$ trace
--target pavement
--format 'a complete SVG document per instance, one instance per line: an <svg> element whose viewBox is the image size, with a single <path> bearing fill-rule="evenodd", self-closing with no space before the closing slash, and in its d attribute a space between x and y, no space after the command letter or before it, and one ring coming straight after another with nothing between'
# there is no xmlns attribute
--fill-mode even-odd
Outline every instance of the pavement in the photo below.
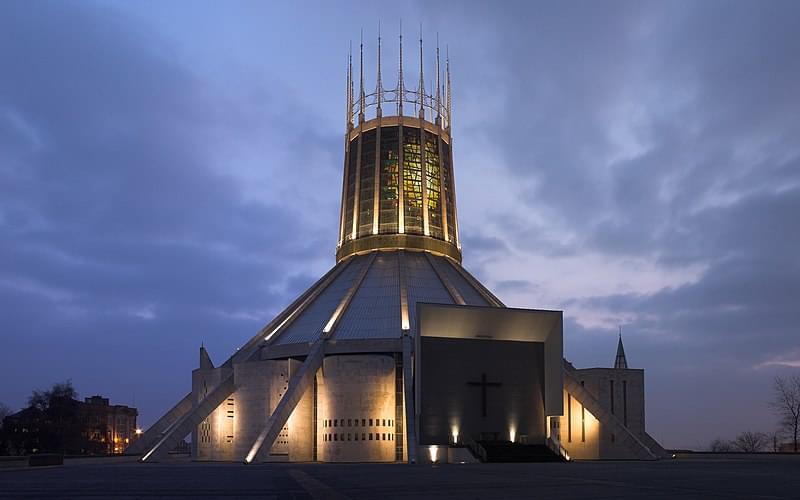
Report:
<svg viewBox="0 0 800 500"><path fill-rule="evenodd" d="M433 498L456 499L625 499L629 498L666 499L800 499L800 456L773 458L755 456L732 460L714 457L640 462L620 461L518 464L412 465L398 464L253 464L180 462L147 464L124 461L95 461L55 467L0 470L0 498L254 498L277 499L418 499Z"/></svg>

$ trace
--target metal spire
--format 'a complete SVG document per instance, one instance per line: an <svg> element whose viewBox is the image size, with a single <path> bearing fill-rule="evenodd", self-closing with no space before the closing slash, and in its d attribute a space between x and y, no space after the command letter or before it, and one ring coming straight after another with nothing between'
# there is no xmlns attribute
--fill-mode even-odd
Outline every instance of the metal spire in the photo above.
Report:
<svg viewBox="0 0 800 500"><path fill-rule="evenodd" d="M619 336L616 356L614 368L617 369L628 369L628 367L621 336L621 325L619 328Z"/></svg>
<svg viewBox="0 0 800 500"><path fill-rule="evenodd" d="M452 121L452 102L450 74L449 55L449 46L446 46L446 99L447 121L447 128L450 129Z"/></svg>
<svg viewBox="0 0 800 500"><path fill-rule="evenodd" d="M346 120L348 131L352 126L352 119L353 97L352 67L352 41L349 46L348 57L347 80L346 86L347 86L346 92L347 98Z"/></svg>
<svg viewBox="0 0 800 500"><path fill-rule="evenodd" d="M422 23L420 23L420 37L419 41L420 57L420 67L419 86L419 90L418 97L420 106L419 111L419 117L424 120L425 114L424 108L425 100L425 92L423 70L424 66L423 61L423 38Z"/></svg>
<svg viewBox="0 0 800 500"><path fill-rule="evenodd" d="M377 75L376 96L377 108L376 112L378 117L382 116L382 107L383 91L381 71L381 41L380 20L378 23L378 36L377 59Z"/></svg>
<svg viewBox="0 0 800 500"><path fill-rule="evenodd" d="M359 124L363 123L365 116L365 99L364 80L363 47L363 29L361 30L360 51L360 86L359 109Z"/></svg>
<svg viewBox="0 0 800 500"><path fill-rule="evenodd" d="M403 115L404 84L403 81L403 62L402 25L402 21L400 21L400 33L399 40L400 44L399 49L399 65L398 88L398 115L401 116Z"/></svg>
<svg viewBox="0 0 800 500"><path fill-rule="evenodd" d="M437 34L436 57L436 116L435 120L437 125L441 125L441 95L440 90L441 86L440 81L440 62L439 45L438 32Z"/></svg>

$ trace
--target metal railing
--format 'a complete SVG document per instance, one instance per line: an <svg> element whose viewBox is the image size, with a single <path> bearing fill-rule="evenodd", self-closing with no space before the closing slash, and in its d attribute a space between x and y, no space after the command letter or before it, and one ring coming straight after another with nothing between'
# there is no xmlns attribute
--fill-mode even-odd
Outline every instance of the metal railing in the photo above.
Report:
<svg viewBox="0 0 800 500"><path fill-rule="evenodd" d="M560 443L553 440L553 439L549 437L545 439L545 443L548 447L552 451L567 461L571 460L567 451Z"/></svg>
<svg viewBox="0 0 800 500"><path fill-rule="evenodd" d="M482 462L487 462L487 453L484 447L471 438L464 438L463 443L472 453L476 458Z"/></svg>

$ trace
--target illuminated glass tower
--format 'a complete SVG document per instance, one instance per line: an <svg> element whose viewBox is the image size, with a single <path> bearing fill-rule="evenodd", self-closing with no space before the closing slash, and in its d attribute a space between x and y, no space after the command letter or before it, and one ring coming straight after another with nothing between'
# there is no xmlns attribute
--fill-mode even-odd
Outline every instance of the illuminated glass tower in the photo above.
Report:
<svg viewBox="0 0 800 500"><path fill-rule="evenodd" d="M399 248L425 250L461 261L454 185L451 126L451 92L448 57L445 62L444 78L441 78L439 48L436 49L435 91L425 91L423 44L419 39L419 80L415 90L407 88L404 82L402 39L401 35L397 85L391 89L384 89L381 71L381 42L379 36L377 54L377 76L374 90L367 92L364 79L363 42L360 51L359 88L357 98L353 89L352 55L349 57L347 76L347 103L344 170L337 260L373 250Z"/></svg>

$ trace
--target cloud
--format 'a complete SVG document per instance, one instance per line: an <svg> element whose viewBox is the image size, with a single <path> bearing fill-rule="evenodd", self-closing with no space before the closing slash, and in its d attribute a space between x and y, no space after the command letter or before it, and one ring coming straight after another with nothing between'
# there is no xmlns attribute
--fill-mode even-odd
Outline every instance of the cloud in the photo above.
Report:
<svg viewBox="0 0 800 500"><path fill-rule="evenodd" d="M57 352L61 358L31 376L30 385L4 390L1 397L19 405L29 390L71 376L81 391L102 391L127 404L140 381L151 382L142 420L149 421L187 386L186 375L197 360L186 358L202 340L222 357L232 352L296 294L298 277L286 273L285 268L321 272L326 268L335 240L336 201L297 195L298 204L285 201L301 187L276 189L261 197L249 195L256 183L243 154L225 161L219 157L240 141L262 144L255 139L262 133L273 143L286 143L294 150L293 161L309 165L305 172L328 184L339 175L336 165L320 166L320 156L339 154L335 131L325 137L295 121L288 130L274 120L257 121L253 98L271 99L269 81L257 81L245 92L223 97L166 50L166 40L143 24L110 9L84 4L42 4L17 8L7 3L0 14L0 60L8 77L0 81L0 237L0 312L4 341L2 360L4 378L26 371L36 353ZM278 156L264 155L259 168L276 188L297 172L284 173L285 150ZM303 118L303 107L282 100L282 106L293 108L298 121ZM298 135L314 142L311 148L299 148ZM114 373L107 383L98 382L99 373Z"/></svg>
<svg viewBox="0 0 800 500"><path fill-rule="evenodd" d="M731 434L762 421L766 431L773 419L764 403L775 368L792 365L786 351L796 344L800 274L798 231L794 229L800 196L799 106L793 96L800 73L800 43L789 20L800 13L796 4L776 1L765 8L744 3L610 3L601 5L520 4L495 12L465 9L456 14L464 24L479 26L473 39L486 47L472 51L467 40L451 52L474 54L468 66L454 62L455 82L468 79L484 92L503 96L504 106L458 108L460 119L488 124L459 131L458 175L486 176L484 165L471 163L473 145L491 144L498 158L494 168L513 179L501 204L485 203L481 218L461 221L463 232L503 241L512 251L499 259L481 248L464 254L506 302L519 306L564 308L567 319L565 330L566 353L577 365L611 365L617 325L622 324L627 347L637 365L648 369L650 428L674 445L700 445L723 416ZM709 407L708 418L683 428L674 424L675 407L704 407L709 401L729 407L722 394L708 396L726 380L738 380L750 376L734 399L749 409L726 413ZM537 288L509 287L508 283L536 282ZM476 68L491 68L492 75L473 76ZM668 376L673 388L653 379ZM763 373L753 374L752 366L761 366ZM700 382L707 390L689 390ZM678 398L675 387L688 388Z"/></svg>

